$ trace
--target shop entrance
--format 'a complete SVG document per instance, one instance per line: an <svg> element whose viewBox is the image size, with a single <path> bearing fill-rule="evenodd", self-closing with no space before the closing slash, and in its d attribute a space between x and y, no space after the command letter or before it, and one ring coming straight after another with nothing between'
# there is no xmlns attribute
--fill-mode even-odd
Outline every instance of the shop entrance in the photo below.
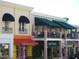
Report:
<svg viewBox="0 0 79 59"><path fill-rule="evenodd" d="M28 59L27 52L27 46L25 45L17 45L17 50L16 48L17 54L17 59Z"/></svg>
<svg viewBox="0 0 79 59"><path fill-rule="evenodd" d="M78 51L78 46L77 42L68 42L68 46L67 44L68 48L68 56L73 55L71 54L76 54Z"/></svg>
<svg viewBox="0 0 79 59"><path fill-rule="evenodd" d="M33 54L32 59L44 59L44 41L38 41L39 44L35 46L33 46L33 47L32 56Z"/></svg>
<svg viewBox="0 0 79 59"><path fill-rule="evenodd" d="M68 56L71 56L69 55L74 54L73 49L73 47L68 47Z"/></svg>
<svg viewBox="0 0 79 59"><path fill-rule="evenodd" d="M61 57L60 50L60 44L59 43L61 42L57 41L48 41L48 50L47 48L48 52L48 59L59 59Z"/></svg>

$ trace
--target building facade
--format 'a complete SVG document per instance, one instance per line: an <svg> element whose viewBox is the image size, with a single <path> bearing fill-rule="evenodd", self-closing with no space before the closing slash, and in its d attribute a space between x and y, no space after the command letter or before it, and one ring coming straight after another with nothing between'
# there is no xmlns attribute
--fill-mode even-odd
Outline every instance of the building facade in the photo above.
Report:
<svg viewBox="0 0 79 59"><path fill-rule="evenodd" d="M34 59L37 58L35 59L40 59L38 58L42 59L44 58L45 59L54 59L52 58L60 59L64 59L62 58L66 59L72 54L74 54L78 52L78 47L79 49L78 42L79 40L76 27L73 26L67 23L65 18L61 18L53 16L43 14L39 13L35 13L34 11L33 15L34 21L32 21L33 23L33 27L32 25L33 29L32 32L33 30L33 36L34 40L39 42L38 49L38 51L36 48L37 51L35 55L35 53L33 53ZM36 55L38 52L39 54L40 55ZM35 47L34 48L33 50L35 50ZM37 49L37 46L36 47Z"/></svg>
<svg viewBox="0 0 79 59"><path fill-rule="evenodd" d="M30 19L31 13L33 8L31 7L23 6L7 2L0 1L0 55L1 53L0 57L2 58L6 58L4 57L5 53L7 58L7 56L14 59L28 59L26 58L31 59L32 59L32 47L36 42L32 40L32 36L31 33L32 31L31 18Z"/></svg>
<svg viewBox="0 0 79 59"><path fill-rule="evenodd" d="M7 58L18 59L40 59L38 58L43 59L50 59L54 58L59 59L63 59L63 58L67 59L67 57L74 53L74 54L78 52L79 50L79 38L76 32L77 32L77 29L73 26L67 23L66 20L67 19L56 17L55 17L43 14L38 13L38 14L35 13L31 14L33 8L31 7L23 6L7 2L0 1L0 58L9 59Z"/></svg>

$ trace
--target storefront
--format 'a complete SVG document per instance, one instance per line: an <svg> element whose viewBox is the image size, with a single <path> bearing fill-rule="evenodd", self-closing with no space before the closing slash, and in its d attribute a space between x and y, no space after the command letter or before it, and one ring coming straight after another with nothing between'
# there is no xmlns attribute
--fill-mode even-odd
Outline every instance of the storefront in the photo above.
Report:
<svg viewBox="0 0 79 59"><path fill-rule="evenodd" d="M33 51L32 49L33 53L32 51L33 56L32 59L43 59L44 57L44 41L37 41L38 43L38 45L33 46Z"/></svg>
<svg viewBox="0 0 79 59"><path fill-rule="evenodd" d="M67 42L68 50L68 56L73 55L71 54L76 54L78 51L78 41L69 41Z"/></svg>
<svg viewBox="0 0 79 59"><path fill-rule="evenodd" d="M32 46L38 44L34 41L33 41L31 36L25 36L17 35L15 36L14 37L14 58L12 59L32 59Z"/></svg>
<svg viewBox="0 0 79 59"><path fill-rule="evenodd" d="M60 50L60 41L48 41L48 59L53 59L54 58L59 59L61 57Z"/></svg>
<svg viewBox="0 0 79 59"><path fill-rule="evenodd" d="M14 57L13 56L13 34L1 34L0 37L0 58L2 59L2 58L6 59Z"/></svg>

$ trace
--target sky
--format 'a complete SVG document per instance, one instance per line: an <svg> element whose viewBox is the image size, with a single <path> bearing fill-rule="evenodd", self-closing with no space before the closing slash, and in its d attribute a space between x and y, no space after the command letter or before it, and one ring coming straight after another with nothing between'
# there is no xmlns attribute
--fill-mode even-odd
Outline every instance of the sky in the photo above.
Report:
<svg viewBox="0 0 79 59"><path fill-rule="evenodd" d="M54 16L61 17L61 18L68 17L69 19L68 23L75 25L78 25L79 27L79 0L4 0L2 1L7 1L11 2L22 5L29 6L34 8L33 11L36 12L42 13Z"/></svg>

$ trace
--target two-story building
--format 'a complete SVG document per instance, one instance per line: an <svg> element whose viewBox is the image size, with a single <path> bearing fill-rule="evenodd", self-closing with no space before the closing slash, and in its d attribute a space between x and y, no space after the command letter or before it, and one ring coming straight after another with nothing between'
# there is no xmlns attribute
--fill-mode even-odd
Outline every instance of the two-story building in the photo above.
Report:
<svg viewBox="0 0 79 59"><path fill-rule="evenodd" d="M32 46L36 44L36 42L32 40L32 33L31 35L32 31L31 17L31 13L33 8L31 7L24 6L12 3L1 1L0 2L0 55L1 53L0 57L3 58L7 59L4 57L7 56L5 57L9 56L10 58L17 59L27 59L27 58L31 59L32 57Z"/></svg>
<svg viewBox="0 0 79 59"><path fill-rule="evenodd" d="M40 59L38 58L43 59L44 58L45 59L50 58L48 59L54 58L59 59L63 59L63 58L67 59L69 55L70 56L72 53L76 53L77 52L79 47L78 44L79 39L78 38L76 31L77 30L76 27L73 26L67 23L68 18L63 18L52 16L39 13L34 12L33 14L32 12L33 16L33 22L32 20L33 24L32 22L33 26L32 25L33 29L32 27L33 30L32 31L33 39L38 42L38 45L34 46L33 49L33 59ZM35 51L37 52L34 52Z"/></svg>

